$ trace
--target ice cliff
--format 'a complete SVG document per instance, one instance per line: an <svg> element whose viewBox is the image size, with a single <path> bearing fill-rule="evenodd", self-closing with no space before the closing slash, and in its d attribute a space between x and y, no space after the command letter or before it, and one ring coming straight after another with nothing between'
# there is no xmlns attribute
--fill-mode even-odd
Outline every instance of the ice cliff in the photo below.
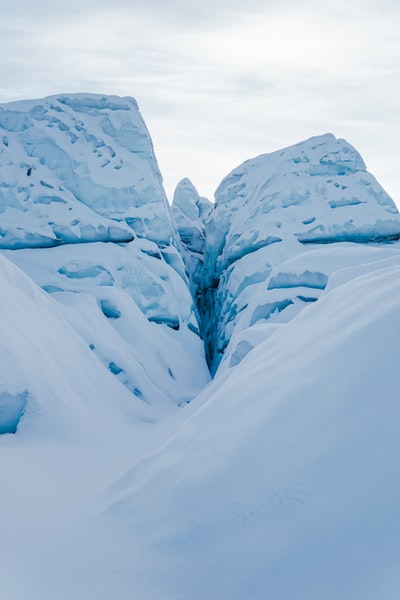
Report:
<svg viewBox="0 0 400 600"><path fill-rule="evenodd" d="M187 178L178 183L171 210L166 198L152 143L134 99L87 94L64 94L43 99L11 103L0 107L0 249L58 303L66 319L103 365L138 400L163 412L162 407L189 402L209 381L202 341L212 373L235 366L258 344L309 304L316 301L329 284L331 272L363 262L362 244L372 257L383 255L376 245L390 242L400 237L400 222L396 207L365 166L360 154L346 142L328 134L246 161L223 180L216 193L215 206L201 196Z"/></svg>
<svg viewBox="0 0 400 600"><path fill-rule="evenodd" d="M57 302L65 318L112 377L132 394L133 407L139 400L148 419L153 420L173 407L190 401L206 383L209 377L193 301L189 290L176 234L150 137L133 98L82 94L53 96L42 100L15 102L0 107L0 246L4 253ZM31 404L47 395L27 386Z"/></svg>
<svg viewBox="0 0 400 600"><path fill-rule="evenodd" d="M0 232L0 248L44 247L83 241L130 241L136 234L167 246L171 240L171 217L151 141L134 99L80 94L53 96L40 101L21 101L0 106L0 208L2 216L2 226Z"/></svg>
<svg viewBox="0 0 400 600"><path fill-rule="evenodd" d="M230 360L236 363L253 345L260 323L272 331L277 323L288 320L308 303L316 300L327 284L330 272L344 265L351 266L360 253L358 243L370 249L379 242L387 243L400 238L400 221L397 209L392 200L368 171L358 152L345 141L326 133L290 147L246 161L227 176L216 191L214 208L205 227L206 240L200 299L200 311L209 360L214 373L230 341ZM249 337L242 336L234 349L233 339L245 328L249 330ZM263 327L262 340L267 328Z"/></svg>

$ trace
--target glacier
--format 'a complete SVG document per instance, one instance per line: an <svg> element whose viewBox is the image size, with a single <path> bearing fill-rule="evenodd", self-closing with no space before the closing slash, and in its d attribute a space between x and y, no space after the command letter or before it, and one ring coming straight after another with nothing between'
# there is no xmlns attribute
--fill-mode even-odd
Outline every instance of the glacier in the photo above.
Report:
<svg viewBox="0 0 400 600"><path fill-rule="evenodd" d="M101 600L138 598L142 600L284 598L315 600L397 598L400 588L399 500L398 459L400 453L397 360L400 284L400 216L394 203L368 171L359 153L347 142L328 133L244 162L225 177L215 193L215 204L200 196L190 179L181 180L169 207L151 139L134 99L94 94L62 94L39 100L29 100L0 105L0 373L0 460L2 534L0 544L0 573L4 600Z"/></svg>
<svg viewBox="0 0 400 600"><path fill-rule="evenodd" d="M130 241L136 234L168 246L171 238L171 216L150 137L133 98L123 98L78 94L49 97L41 101L21 101L4 105L0 109L1 144L0 148L2 225L0 243L1 248L42 247L82 241Z"/></svg>
<svg viewBox="0 0 400 600"><path fill-rule="evenodd" d="M232 334L238 335L241 330L262 322L272 323L290 318L308 301L318 297L320 292L313 296L303 290L309 286L298 270L304 266L310 277L328 277L331 270L352 263L351 252L356 262L359 248L353 244L374 244L398 240L400 236L399 215L393 201L368 171L359 153L344 140L336 139L331 133L309 139L294 146L246 161L227 176L217 189L215 207L206 229L207 246L205 250L201 300L205 337L209 362L214 374L229 343L233 344ZM286 285L272 285L279 280L292 279L289 292ZM290 259L298 264L297 268L292 261L290 268L294 271L286 271L285 262ZM316 266L319 252L324 256L321 268ZM346 243L352 244L340 259Z"/></svg>
<svg viewBox="0 0 400 600"><path fill-rule="evenodd" d="M202 389L209 379L195 308L187 283L178 240L150 137L134 99L81 94L55 96L36 101L23 101L4 105L0 110L0 137L3 141L0 156L0 247L8 257L61 305L66 319L84 340L103 365L136 397L146 404L155 408L147 418L155 420L173 405L187 403Z"/></svg>

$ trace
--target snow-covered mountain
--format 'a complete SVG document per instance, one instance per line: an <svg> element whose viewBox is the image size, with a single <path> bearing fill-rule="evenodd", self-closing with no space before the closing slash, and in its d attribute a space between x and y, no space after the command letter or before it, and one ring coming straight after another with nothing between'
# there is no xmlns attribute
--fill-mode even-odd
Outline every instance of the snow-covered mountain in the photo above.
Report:
<svg viewBox="0 0 400 600"><path fill-rule="evenodd" d="M400 320L400 217L393 202L368 171L358 152L329 133L245 162L221 181L214 204L201 197L187 178L178 185L171 210L167 202L149 134L133 99L84 94L13 103L0 107L0 272L2 309L0 323L0 440L1 514L0 571L3 600L124 600L283 599L316 600L396 598L400 592L398 433L397 339Z"/></svg>

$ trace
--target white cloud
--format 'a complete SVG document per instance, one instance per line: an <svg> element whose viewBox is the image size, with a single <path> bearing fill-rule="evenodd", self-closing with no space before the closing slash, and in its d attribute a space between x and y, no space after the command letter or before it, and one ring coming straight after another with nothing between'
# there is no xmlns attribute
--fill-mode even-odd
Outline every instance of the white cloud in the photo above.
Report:
<svg viewBox="0 0 400 600"><path fill-rule="evenodd" d="M112 7L104 0L39 1L15 0L8 12L3 11L0 29L0 51L5 58L0 67L0 100L35 97L66 91L91 91L136 96L151 133L170 197L176 181L185 176L191 177L201 193L210 195L224 175L242 160L326 131L345 137L356 146L377 178L400 203L400 181L397 140L400 133L400 44L397 28L400 12L397 1L383 0L379 5L371 0L348 2L306 0L302 3L252 0L245 5L237 0L205 0L201 4L180 0L113 1Z"/></svg>

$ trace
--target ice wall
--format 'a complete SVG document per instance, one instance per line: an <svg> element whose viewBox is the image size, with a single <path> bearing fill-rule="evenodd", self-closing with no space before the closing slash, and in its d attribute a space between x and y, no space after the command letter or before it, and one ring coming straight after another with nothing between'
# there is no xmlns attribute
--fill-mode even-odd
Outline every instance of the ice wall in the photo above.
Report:
<svg viewBox="0 0 400 600"><path fill-rule="evenodd" d="M151 140L134 98L89 94L55 95L41 100L15 102L0 106L0 248L46 247L67 243L101 241L127 242L137 235L152 240L161 245L168 245L173 237L170 210L164 191Z"/></svg>
<svg viewBox="0 0 400 600"><path fill-rule="evenodd" d="M345 141L326 134L278 151L249 160L234 170L223 180L216 193L216 204L207 224L201 312L210 365L215 371L231 339L244 329L253 328L252 339L240 339L241 347L234 349L233 365L260 339L267 333L258 334L255 330L258 324L269 325L268 335L276 329L276 325L293 317L301 308L318 299L332 271L358 260L357 247L343 251L344 244L386 244L400 238L400 218L393 201L368 171L358 152ZM292 263L284 265L290 259Z"/></svg>
<svg viewBox="0 0 400 600"><path fill-rule="evenodd" d="M151 408L148 419L154 419L190 401L209 380L196 313L179 247L179 243L149 135L134 99L90 94L64 94L39 100L23 101L0 106L0 249L48 294L98 362L98 366L130 392L133 402ZM0 389L0 414L7 415L9 429L14 427L15 418L8 411L7 397L2 398Z"/></svg>

